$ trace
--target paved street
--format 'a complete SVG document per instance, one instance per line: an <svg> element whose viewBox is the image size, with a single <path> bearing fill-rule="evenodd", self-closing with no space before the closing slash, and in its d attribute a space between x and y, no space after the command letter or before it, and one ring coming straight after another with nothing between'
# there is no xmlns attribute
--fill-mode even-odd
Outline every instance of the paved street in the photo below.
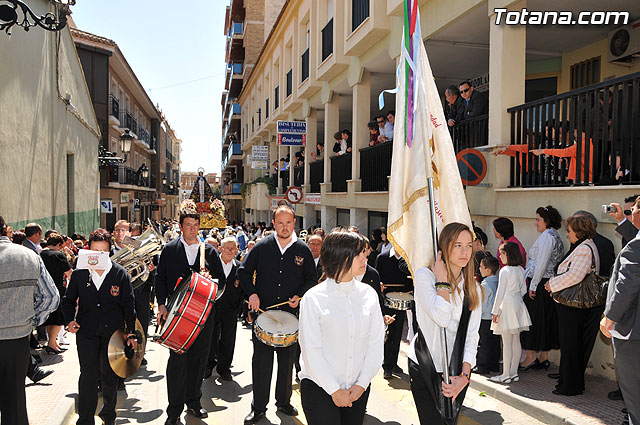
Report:
<svg viewBox="0 0 640 425"><path fill-rule="evenodd" d="M250 330L239 326L233 372L234 382L223 382L217 379L215 372L212 378L205 380L203 387L203 407L210 412L209 417L203 421L185 415L182 420L187 424L242 424L243 419L250 409L251 397L251 380L250 367L252 351ZM127 398L120 392L117 424L133 423L159 425L164 424L167 398L166 394L165 367L169 351L151 342L147 351L148 366L142 368L139 375L127 382ZM372 390L367 409L366 425L408 425L419 424L410 390L407 375L402 379L384 380L380 371L372 383ZM464 416L460 421L460 425L483 424L515 424L536 425L542 423L496 399L480 395L478 391L470 389L465 402ZM272 398L266 419L259 424L281 424L285 425L306 424L300 401L299 385L295 384L291 403L301 412L297 418L291 418L275 411L272 388ZM406 368L406 357L402 355L399 364ZM67 423L74 424L78 416L74 416ZM76 368L76 364L68 364L67 367Z"/></svg>

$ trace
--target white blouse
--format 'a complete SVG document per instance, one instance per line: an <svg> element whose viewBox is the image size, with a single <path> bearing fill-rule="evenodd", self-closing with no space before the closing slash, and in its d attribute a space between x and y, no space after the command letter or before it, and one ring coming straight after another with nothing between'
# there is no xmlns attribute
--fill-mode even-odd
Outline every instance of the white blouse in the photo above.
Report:
<svg viewBox="0 0 640 425"><path fill-rule="evenodd" d="M419 268L415 274L414 289L414 298L418 325L423 334L437 372L442 373L443 369L442 360L442 348L440 340L440 327L446 327L447 353L450 361L462 312L464 296L464 281L459 282L460 292L453 290L450 303L438 295L435 288L436 278L432 271L427 268ZM479 338L479 329L481 321L482 308L480 304L476 309L471 311L463 353L463 362L469 363L473 369L475 365ZM415 351L416 334L411 343L408 357L415 362L418 363ZM476 284L479 300L483 299L480 286Z"/></svg>
<svg viewBox="0 0 640 425"><path fill-rule="evenodd" d="M356 280L338 283L332 279L327 279L306 292L300 303L299 334L299 342L301 349L301 368L299 379L310 379L325 390L329 395L340 389L348 389L356 384L366 389L378 371L383 361L383 349L385 328L376 292L368 285Z"/></svg>
<svg viewBox="0 0 640 425"><path fill-rule="evenodd" d="M492 315L500 315L502 310L503 302L521 302L523 297L527 292L526 282L524 275L524 271L521 266L504 266L499 273L499 282L495 299L492 310Z"/></svg>

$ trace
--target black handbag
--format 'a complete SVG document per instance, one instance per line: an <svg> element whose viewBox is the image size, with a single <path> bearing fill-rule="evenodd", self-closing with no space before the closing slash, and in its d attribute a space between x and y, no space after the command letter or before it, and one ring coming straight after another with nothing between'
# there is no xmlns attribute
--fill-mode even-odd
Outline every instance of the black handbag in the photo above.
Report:
<svg viewBox="0 0 640 425"><path fill-rule="evenodd" d="M564 306L583 309L601 306L606 303L606 287L608 283L607 279L598 275L596 270L593 250L591 246L587 245L591 251L592 262L590 271L580 283L574 285L552 294L553 299Z"/></svg>

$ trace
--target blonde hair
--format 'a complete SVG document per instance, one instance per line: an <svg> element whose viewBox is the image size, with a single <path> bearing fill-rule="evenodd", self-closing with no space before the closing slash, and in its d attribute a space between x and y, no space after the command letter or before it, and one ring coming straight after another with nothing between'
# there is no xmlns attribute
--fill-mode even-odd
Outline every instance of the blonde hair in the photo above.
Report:
<svg viewBox="0 0 640 425"><path fill-rule="evenodd" d="M438 244L439 248L442 252L442 258L446 265L448 277L448 281L452 286L457 288L457 276L454 276L450 267L449 254L460 234L465 231L468 232L473 240L473 233L469 227L462 223L454 222L446 225L441 232L438 239ZM464 291L469 300L469 309L474 310L481 306L481 299L478 295L477 286L474 275L474 265L472 257L467 264L462 270L462 274L464 279ZM484 298L484 292L481 287L482 298Z"/></svg>

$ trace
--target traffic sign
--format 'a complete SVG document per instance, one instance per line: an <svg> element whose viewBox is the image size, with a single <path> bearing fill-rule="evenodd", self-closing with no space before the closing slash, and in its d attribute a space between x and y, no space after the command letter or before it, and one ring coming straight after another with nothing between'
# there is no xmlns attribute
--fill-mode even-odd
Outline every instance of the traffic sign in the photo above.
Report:
<svg viewBox="0 0 640 425"><path fill-rule="evenodd" d="M456 158L463 185L473 186L478 185L485 178L487 171L487 165L486 160L481 152L472 148L461 150L456 156Z"/></svg>
<svg viewBox="0 0 640 425"><path fill-rule="evenodd" d="M295 187L289 187L286 192L285 195L286 199L292 204L296 204L301 202L303 199L303 193L302 188L293 186Z"/></svg>
<svg viewBox="0 0 640 425"><path fill-rule="evenodd" d="M135 198L134 201L134 210L138 211L139 209L140 211L140 200L139 198Z"/></svg>
<svg viewBox="0 0 640 425"><path fill-rule="evenodd" d="M102 199L101 201L100 199L101 213L104 213L109 214L113 213L113 207L112 200L110 199Z"/></svg>

